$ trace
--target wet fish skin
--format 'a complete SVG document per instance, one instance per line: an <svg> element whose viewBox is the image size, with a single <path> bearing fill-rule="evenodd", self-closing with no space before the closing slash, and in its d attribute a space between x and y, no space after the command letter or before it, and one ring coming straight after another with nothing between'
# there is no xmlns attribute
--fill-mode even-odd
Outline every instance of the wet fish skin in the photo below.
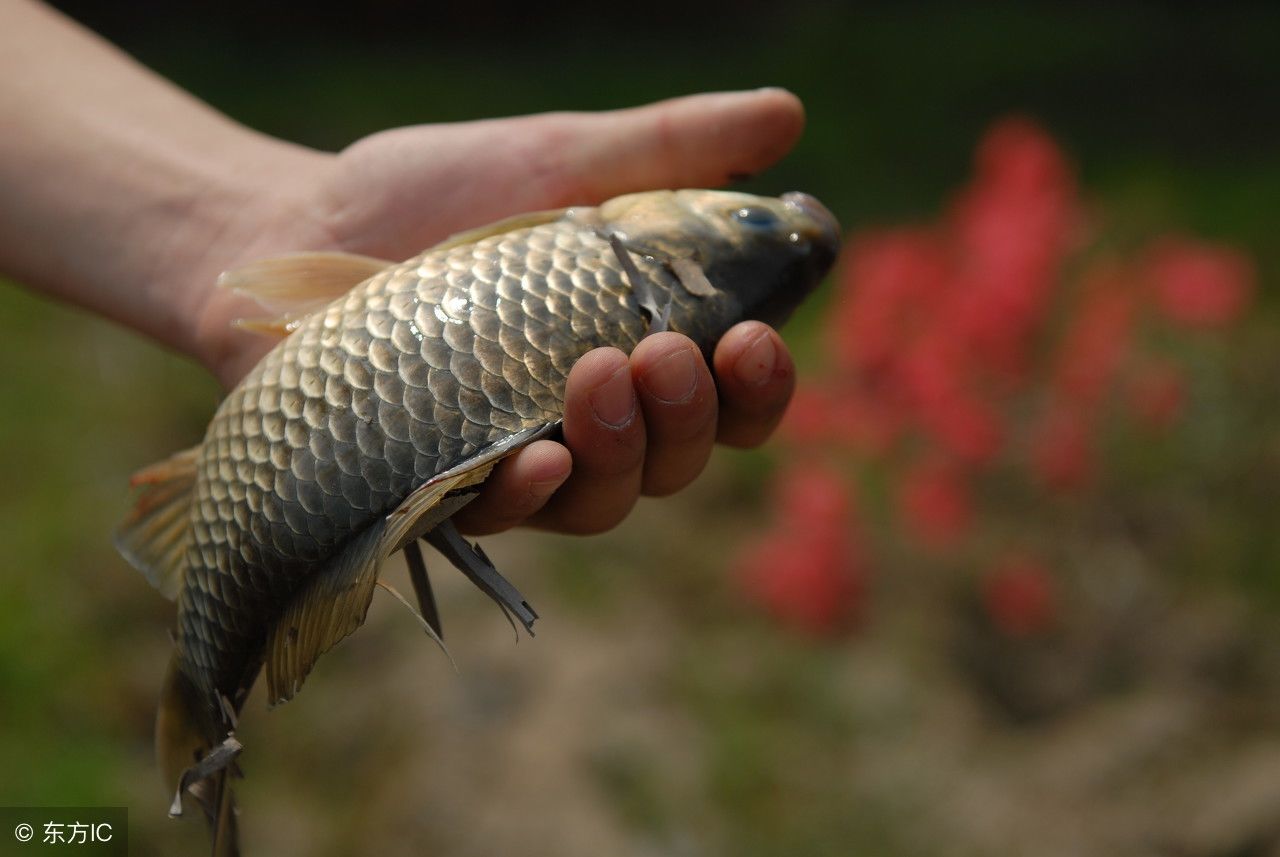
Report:
<svg viewBox="0 0 1280 857"><path fill-rule="evenodd" d="M779 224L787 226L786 244L771 243L771 230L735 228L733 214L763 201L712 192L625 196L604 204L594 216L580 209L555 222L423 255L387 269L309 319L261 361L218 408L201 451L192 525L194 555L179 604L178 652L189 661L185 671L203 693L236 697L248 659L256 655L277 612L301 580L344 541L396 507L415 487L507 435L561 418L565 381L576 359L595 347L610 345L629 353L646 333L647 323L604 232L612 229L637 248L635 263L672 305L670 325L709 351L727 328L750 314L751 286L765 295L771 280L786 276L810 288L834 252L820 222L808 254L777 252L797 245L788 236L804 226L804 212L773 202ZM712 298L697 297L682 289L651 251L679 255L700 250L709 280L734 283Z"/></svg>
<svg viewBox="0 0 1280 857"><path fill-rule="evenodd" d="M630 296L608 244L589 233L560 223L554 228L497 236L443 253L424 255L385 271L310 319L262 360L229 396L212 420L200 458L192 531L194 547L202 561L191 565L179 605L178 651L192 660L187 672L203 692L233 694L244 669L243 658L258 651L280 605L315 566L352 535L393 510L414 488L504 436L560 418L565 378L576 359L597 345L613 344L628 350L644 335L644 318L626 305Z"/></svg>
<svg viewBox="0 0 1280 857"><path fill-rule="evenodd" d="M708 356L729 326L751 317L778 325L827 272L839 248L839 226L827 210L803 193L775 199L717 191L665 191L622 196L595 207L524 218L447 242L403 263L389 265L304 318L220 404L201 446L153 469L141 482L154 484L117 539L123 552L160 587L177 592L177 635L157 727L157 742L170 786L196 794L218 831L232 817L224 773L189 781L192 760L229 751L235 718L266 659L273 702L291 697L315 657L363 621L380 557L404 545L386 536L407 508L431 528L466 501L457 491L414 505L446 473L485 475L485 463L559 423L568 371L584 353L604 345L630 352L662 313L671 329L691 337ZM314 612L332 602L334 615Z"/></svg>

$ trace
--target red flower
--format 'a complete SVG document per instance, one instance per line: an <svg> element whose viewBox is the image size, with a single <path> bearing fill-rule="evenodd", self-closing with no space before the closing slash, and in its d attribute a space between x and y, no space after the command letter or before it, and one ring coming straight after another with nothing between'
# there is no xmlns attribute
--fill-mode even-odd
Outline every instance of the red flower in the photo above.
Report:
<svg viewBox="0 0 1280 857"><path fill-rule="evenodd" d="M865 595L865 573L856 558L848 532L835 530L820 534L795 534L777 530L750 547L739 559L737 574L747 596L784 625L813 636L827 636L848 628L857 617Z"/></svg>
<svg viewBox="0 0 1280 857"><path fill-rule="evenodd" d="M1096 267L1085 274L1083 300L1069 324L1058 347L1054 380L1055 392L1074 407L1090 409L1099 404L1118 371L1128 351L1136 306L1131 286L1133 281L1123 269L1110 266Z"/></svg>
<svg viewBox="0 0 1280 857"><path fill-rule="evenodd" d="M999 121L988 130L979 144L975 159L979 179L1013 187L1069 192L1074 182L1071 172L1061 151L1052 137L1033 121L1025 117L1013 116Z"/></svg>
<svg viewBox="0 0 1280 857"><path fill-rule="evenodd" d="M860 392L850 383L821 385L802 381L797 388L780 427L780 437L796 446L808 449L829 446L849 448L873 455L881 455L889 450L901 429L902 418L884 397Z"/></svg>
<svg viewBox="0 0 1280 857"><path fill-rule="evenodd" d="M1162 430L1171 427L1183 413L1186 397L1185 383L1181 370L1172 364L1165 362L1152 362L1140 369L1130 380L1127 400L1134 417L1149 429Z"/></svg>
<svg viewBox="0 0 1280 857"><path fill-rule="evenodd" d="M1063 154L1043 130L1024 119L1010 119L995 125L980 144L977 161L979 175L953 206L949 219L956 249L956 301L947 309L949 323L954 324L987 369L1014 380L1021 379L1027 368L1030 339L1044 321L1064 254L1075 241L1081 219L1073 176Z"/></svg>
<svg viewBox="0 0 1280 857"><path fill-rule="evenodd" d="M857 541L851 518L852 500L848 485L830 471L812 464L784 470L774 490L779 516L774 528L740 555L736 575L748 596L781 622L797 630L817 636L826 636L848 627L856 617L865 596L865 566L857 550Z"/></svg>
<svg viewBox="0 0 1280 857"><path fill-rule="evenodd" d="M893 363L903 342L911 339L947 287L947 269L945 251L937 236L924 230L900 229L857 239L851 243L841 279L841 292L827 327L828 347L835 366L846 372L878 372Z"/></svg>
<svg viewBox="0 0 1280 857"><path fill-rule="evenodd" d="M1030 467L1035 476L1049 488L1060 493L1068 493L1084 487L1092 480L1095 456L1089 428L1081 412L1061 404L1050 409L1033 429L1031 440L1031 454Z"/></svg>
<svg viewBox="0 0 1280 857"><path fill-rule="evenodd" d="M923 410L920 421L940 447L960 461L976 465L988 463L999 450L1003 439L1003 431L996 413L987 404L966 392L958 392L953 395L932 401Z"/></svg>
<svg viewBox="0 0 1280 857"><path fill-rule="evenodd" d="M1021 638L1043 633L1052 627L1058 615L1058 598L1052 575L1037 559L1024 556L1010 556L998 564L986 575L981 587L982 602L989 618L997 629L1010 637Z"/></svg>
<svg viewBox="0 0 1280 857"><path fill-rule="evenodd" d="M968 486L959 468L953 464L938 459L913 465L902 477L898 495L899 513L908 527L928 546L938 548L953 544L969 529L972 519L972 504Z"/></svg>
<svg viewBox="0 0 1280 857"><path fill-rule="evenodd" d="M853 235L838 275L836 298L823 330L831 373L821 386L802 385L783 424L783 437L795 445L850 458L873 457L889 470L896 513L908 535L933 548L949 547L967 536L976 516L973 484L1008 445L1018 445L1031 479L1055 493L1082 491L1101 473L1098 447L1105 408L1118 381L1124 383L1124 404L1142 425L1160 429L1174 423L1184 409L1185 381L1175 365L1143 363L1139 324L1148 301L1166 318L1193 328L1224 328L1245 313L1255 289L1255 272L1248 258L1229 248L1182 239L1157 242L1137 263L1127 260L1068 266L1069 256L1083 240L1084 210L1071 164L1047 132L1022 118L993 125L977 149L975 175L936 224ZM849 486L831 469L809 465L782 472L773 491L779 522L740 561L740 577L750 595L782 620L818 634L843 625L862 601L865 572L859 542L849 523L855 511ZM1057 605L1050 575L1033 559L1012 558L993 570L983 583L983 600L996 626L1017 637L1051 625ZM1022 416L1042 399L1047 405L1026 423ZM1062 336L1049 340L1061 319Z"/></svg>
<svg viewBox="0 0 1280 857"><path fill-rule="evenodd" d="M1147 261L1149 278L1158 307L1172 321L1194 328L1222 328L1236 321L1248 308L1255 286L1255 273L1250 260L1238 251L1224 246L1168 238L1151 249Z"/></svg>
<svg viewBox="0 0 1280 857"><path fill-rule="evenodd" d="M797 387L780 426L780 435L790 442L805 446L823 443L831 440L836 429L831 390L809 383L801 382Z"/></svg>
<svg viewBox="0 0 1280 857"><path fill-rule="evenodd" d="M910 406L920 427L946 451L962 461L978 464L987 462L998 450L1003 434L1000 422L994 411L978 396L981 384L961 342L949 337L945 331L940 330L922 337L910 348L905 348L899 368L899 386L905 400Z"/></svg>
<svg viewBox="0 0 1280 857"><path fill-rule="evenodd" d="M774 500L782 524L788 531L803 530L818 530L825 533L833 529L847 529L852 507L852 496L848 483L829 468L813 463L805 463L791 466L779 473L773 491Z"/></svg>

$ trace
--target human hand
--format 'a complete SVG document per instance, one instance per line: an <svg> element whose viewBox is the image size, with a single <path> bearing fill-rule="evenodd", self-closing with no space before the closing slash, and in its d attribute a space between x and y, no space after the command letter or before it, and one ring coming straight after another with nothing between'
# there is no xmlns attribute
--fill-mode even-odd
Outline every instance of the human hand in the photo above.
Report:
<svg viewBox="0 0 1280 857"><path fill-rule="evenodd" d="M196 292L194 350L226 385L236 382L272 344L232 328L231 320L261 311L241 296L211 287L219 270L290 250L339 250L395 260L407 258L452 233L522 211L594 203L622 193L653 188L718 185L769 166L792 146L804 121L799 100L777 89L757 92L699 95L629 110L593 114L561 113L453 124L405 127L371 135L333 157L300 152L285 171L273 160L269 196L258 197L223 235L188 264L182 279ZM777 334L761 323L749 322L735 327L719 343L713 359L716 381L698 349L688 338L668 332L645 339L629 358L617 349L598 349L584 356L571 372L566 389L564 444L541 440L506 458L487 482L479 498L458 515L459 526L472 533L495 532L524 522L562 532L595 533L621 522L640 494L667 495L689 483L703 469L715 441L737 446L758 445L780 420L795 381L792 361Z"/></svg>

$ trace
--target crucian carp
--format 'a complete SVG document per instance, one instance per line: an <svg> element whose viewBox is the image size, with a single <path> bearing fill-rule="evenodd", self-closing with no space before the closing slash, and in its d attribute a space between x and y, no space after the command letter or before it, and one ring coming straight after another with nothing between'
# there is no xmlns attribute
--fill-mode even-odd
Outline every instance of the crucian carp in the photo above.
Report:
<svg viewBox="0 0 1280 857"><path fill-rule="evenodd" d="M574 361L593 348L613 345L628 353L650 332L669 329L687 335L708 355L729 327L748 318L779 325L830 269L839 249L839 224L821 203L800 192L770 198L725 191L680 190L627 194L602 204L520 216L459 235L402 263L334 253L298 254L262 261L224 274L220 281L283 313L281 318L244 324L283 337L220 404L202 443L134 475L139 498L115 538L122 554L177 606L175 643L157 716L156 746L175 816L188 796L204 811L213 831L215 855L237 854L235 812L227 776L235 772L237 718L258 675L263 671L272 704L291 699L320 655L363 624L385 558L404 550L424 627L439 641L441 626L418 541L427 541L529 631L538 616L514 586L454 527L450 517L475 496L498 460L536 439L555 436L562 420L565 383Z"/></svg>

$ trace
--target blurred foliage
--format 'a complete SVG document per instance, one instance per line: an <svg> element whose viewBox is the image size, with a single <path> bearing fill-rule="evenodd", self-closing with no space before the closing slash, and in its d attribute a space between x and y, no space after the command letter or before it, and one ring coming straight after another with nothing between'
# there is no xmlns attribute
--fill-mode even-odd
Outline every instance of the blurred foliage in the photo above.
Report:
<svg viewBox="0 0 1280 857"><path fill-rule="evenodd" d="M948 578L907 565L876 577L860 637L830 645L795 638L742 606L724 573L727 550L763 524L770 454L726 454L691 492L642 507L617 533L586 541L520 533L494 541L491 554L528 588L547 620L536 641L512 649L500 622L464 589L442 589L446 625L463 674L455 678L399 614L376 603L370 625L327 658L299 702L266 716L256 699L246 710L245 838L261 853L849 854L1276 854L1280 756L1271 734L1280 706L1273 608L1252 603L1256 594L1280 591L1274 540L1256 537L1276 502L1277 241L1280 224L1280 65L1273 57L1280 10L1265 5L1165 9L1146 4L653 4L616 10L604 4L425 4L380 0L326 15L311 5L61 1L57 4L233 117L269 133L332 150L386 126L558 109L606 109L704 89L784 85L806 100L810 127L793 157L746 187L769 192L804 188L827 202L849 229L929 219L967 177L973 144L994 119L1015 112L1036 118L1078 163L1085 197L1105 202L1112 240L1128 245L1169 230L1240 245L1256 260L1260 287L1249 323L1214 349L1187 354L1197 437L1121 444L1111 476L1152 557L1135 576L1123 555L1104 567L1074 567L1081 580L1129 587L1124 610L1097 613L1048 645L1019 648L973 630L979 610ZM0 802L129 805L135 854L186 853L204 846L199 823L168 823L151 758L151 721L172 610L111 552L108 531L125 509L128 472L198 438L219 394L197 369L106 324L0 287L0 536L8 567L0 586ZM821 369L821 295L787 331L808 371ZM1160 536L1170 497L1197 500L1177 515L1186 538ZM1004 717L1028 701L1053 717ZM1061 531L1064 555L1079 544Z"/></svg>

